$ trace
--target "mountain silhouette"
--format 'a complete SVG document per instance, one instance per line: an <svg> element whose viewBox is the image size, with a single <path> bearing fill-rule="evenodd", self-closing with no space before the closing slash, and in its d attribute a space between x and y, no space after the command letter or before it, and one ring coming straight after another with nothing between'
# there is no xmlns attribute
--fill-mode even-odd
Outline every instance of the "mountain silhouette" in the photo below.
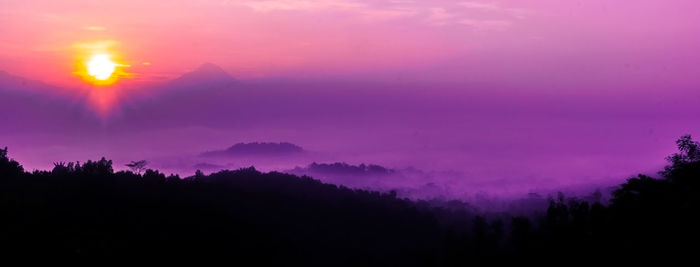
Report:
<svg viewBox="0 0 700 267"><path fill-rule="evenodd" d="M12 75L7 72L0 70L0 89L3 89L16 88L17 85L26 84L26 79L16 76Z"/></svg>
<svg viewBox="0 0 700 267"><path fill-rule="evenodd" d="M5 71L0 70L0 91L21 91L25 93L34 92L41 90L43 90L50 93L54 93L58 91L55 87L46 84L40 81L34 80L19 76L11 74Z"/></svg>
<svg viewBox="0 0 700 267"><path fill-rule="evenodd" d="M196 86L199 89L216 88L228 86L237 83L238 81L220 67L211 63L205 63L192 71L188 72L173 80L166 85L171 89L178 88L187 88Z"/></svg>
<svg viewBox="0 0 700 267"><path fill-rule="evenodd" d="M302 148L296 145L286 142L275 143L273 142L256 142L252 143L238 143L224 150L218 150L205 152L201 154L201 156L208 157L225 157L248 156L279 156L299 154L305 152Z"/></svg>
<svg viewBox="0 0 700 267"><path fill-rule="evenodd" d="M43 82L19 76L0 70L0 126L0 133L7 132L16 132L20 130L39 130L60 129L65 130L83 128L82 122L94 123L94 117L86 116L80 99L76 99L68 89L47 84ZM74 119L81 118L81 120Z"/></svg>

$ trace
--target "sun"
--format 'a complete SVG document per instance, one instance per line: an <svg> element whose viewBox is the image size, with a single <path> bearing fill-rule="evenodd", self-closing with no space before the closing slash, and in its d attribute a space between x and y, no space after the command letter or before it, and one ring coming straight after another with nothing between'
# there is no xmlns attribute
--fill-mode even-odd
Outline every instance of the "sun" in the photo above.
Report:
<svg viewBox="0 0 700 267"><path fill-rule="evenodd" d="M87 63L87 73L91 76L100 81L105 81L109 79L114 73L116 69L119 65L111 60L111 55L107 54L97 54L93 55Z"/></svg>
<svg viewBox="0 0 700 267"><path fill-rule="evenodd" d="M100 87L108 87L113 85L123 78L130 78L133 74L126 71L130 66L124 59L123 55L117 48L118 42L113 40L104 40L100 41L86 42L75 43L73 46L75 50L74 62L75 64L75 70L73 74L81 78L86 83Z"/></svg>

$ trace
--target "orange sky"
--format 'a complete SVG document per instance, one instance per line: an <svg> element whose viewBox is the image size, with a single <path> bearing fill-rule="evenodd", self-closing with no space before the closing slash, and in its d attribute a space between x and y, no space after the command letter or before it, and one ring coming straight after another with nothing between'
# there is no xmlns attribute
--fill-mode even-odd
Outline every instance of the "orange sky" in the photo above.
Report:
<svg viewBox="0 0 700 267"><path fill-rule="evenodd" d="M187 71L204 62L213 62L223 66L236 76L260 77L275 73L315 70L327 70L360 71L368 67L396 67L411 63L430 61L463 48L447 44L449 36L426 37L436 33L416 34L415 29L405 28L401 25L385 26L386 20L399 20L403 14L389 11L355 11L356 7L332 4L341 1L319 1L314 4L285 7L247 5L241 1L19 1L3 2L1 34L5 37L0 44L0 68L9 69L16 73L64 83L72 82L64 75L73 71L76 56L85 52L84 47L99 44L108 45L109 49L122 56L131 67L128 71L136 74L135 79L157 80Z"/></svg>

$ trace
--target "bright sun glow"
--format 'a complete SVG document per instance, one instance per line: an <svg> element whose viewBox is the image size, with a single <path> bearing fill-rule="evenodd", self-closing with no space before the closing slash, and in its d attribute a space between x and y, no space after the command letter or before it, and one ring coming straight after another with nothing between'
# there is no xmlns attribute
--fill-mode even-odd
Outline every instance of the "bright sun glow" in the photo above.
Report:
<svg viewBox="0 0 700 267"><path fill-rule="evenodd" d="M89 75L94 77L95 79L103 81L109 79L119 65L110 60L110 55L106 54L98 54L91 57L91 59L87 63L87 71Z"/></svg>

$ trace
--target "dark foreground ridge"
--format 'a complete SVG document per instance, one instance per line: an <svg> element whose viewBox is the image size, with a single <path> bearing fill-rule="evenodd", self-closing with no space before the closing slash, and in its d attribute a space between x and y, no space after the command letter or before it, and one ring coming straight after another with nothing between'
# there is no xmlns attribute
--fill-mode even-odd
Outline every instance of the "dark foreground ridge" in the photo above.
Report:
<svg viewBox="0 0 700 267"><path fill-rule="evenodd" d="M697 249L698 226L695 219L698 209L698 181L700 177L700 146L687 135L677 141L680 152L669 157L670 164L655 178L641 175L622 184L614 194L610 203L593 203L561 196L551 200L548 210L523 217L504 214L477 213L461 202L414 202L398 198L392 193L384 194L324 184L311 178L279 173L262 173L250 168L189 177L167 176L150 169L142 175L126 171L114 172L110 161L104 159L83 163L57 163L51 171L25 172L20 164L10 159L6 149L0 149L0 224L1 256L29 259L80 259L105 263L117 260L144 258L165 262L187 259L202 261L220 260L224 263L331 266L345 265L420 266L458 266L488 263L569 260L560 263L600 260L614 258L631 261L654 257L690 258Z"/></svg>

